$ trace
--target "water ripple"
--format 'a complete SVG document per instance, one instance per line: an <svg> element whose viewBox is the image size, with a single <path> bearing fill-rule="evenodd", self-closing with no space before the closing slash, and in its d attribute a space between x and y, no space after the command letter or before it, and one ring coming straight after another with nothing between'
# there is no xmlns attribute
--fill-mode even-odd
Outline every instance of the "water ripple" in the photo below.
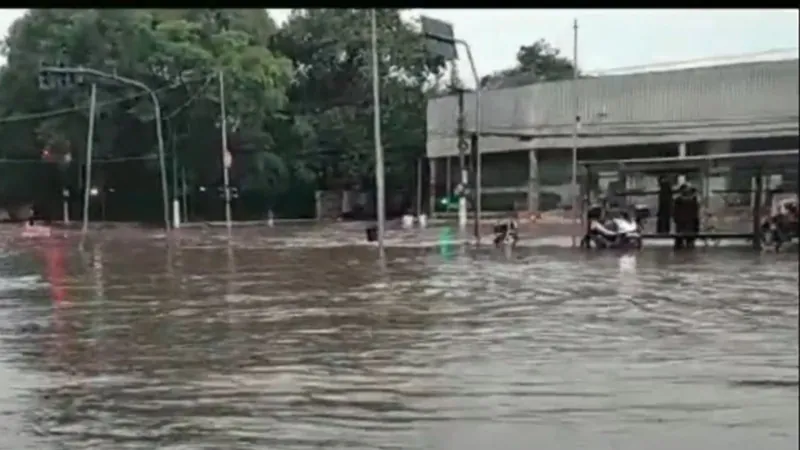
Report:
<svg viewBox="0 0 800 450"><path fill-rule="evenodd" d="M682 256L654 249L633 257L579 254L568 250L520 248L511 256L492 250L390 248L388 264L382 268L369 247L289 248L287 238L277 244L221 246L199 237L169 249L156 242L110 238L93 243L82 254L70 238L25 246L0 256L0 376L4 377L0 406L8 448L224 449L506 449L555 448L705 448L710 449L795 448L797 440L798 402L798 264L796 255L755 255L722 249ZM349 242L333 232L316 236L319 241Z"/></svg>

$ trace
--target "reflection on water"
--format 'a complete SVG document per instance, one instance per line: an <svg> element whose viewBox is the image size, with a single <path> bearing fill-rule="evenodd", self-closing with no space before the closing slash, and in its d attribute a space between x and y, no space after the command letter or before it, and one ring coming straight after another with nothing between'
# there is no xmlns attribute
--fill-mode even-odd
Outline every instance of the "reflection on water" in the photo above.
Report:
<svg viewBox="0 0 800 450"><path fill-rule="evenodd" d="M550 249L518 249L508 256L498 250L389 248L387 266L377 264L374 249L366 247L312 248L260 245L241 237L233 247L198 238L166 249L160 241L112 239L90 243L82 254L71 239L55 238L35 243L6 244L0 262L0 430L6 438L0 448L19 449L437 449L709 449L797 448L798 396L798 264L796 255L756 255L721 249L687 255L655 250L627 257Z"/></svg>

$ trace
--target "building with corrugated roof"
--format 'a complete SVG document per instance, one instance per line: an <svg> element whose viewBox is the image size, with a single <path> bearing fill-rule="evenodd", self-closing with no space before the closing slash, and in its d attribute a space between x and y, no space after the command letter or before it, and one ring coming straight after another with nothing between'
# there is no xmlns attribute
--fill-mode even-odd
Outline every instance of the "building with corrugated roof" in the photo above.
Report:
<svg viewBox="0 0 800 450"><path fill-rule="evenodd" d="M615 159L765 150L796 149L798 137L798 60L793 59L598 77L536 84L481 92L481 130L482 180L485 208L489 210L494 202L505 210L509 203L527 202L529 208L538 209L539 197L549 190L562 197L571 176L571 150L576 141L573 137L576 116L575 97L580 125L577 142L579 159ZM457 181L457 98L450 96L430 100L427 109L427 156L431 167L430 180L440 195ZM470 132L475 129L475 93L465 93L466 126Z"/></svg>

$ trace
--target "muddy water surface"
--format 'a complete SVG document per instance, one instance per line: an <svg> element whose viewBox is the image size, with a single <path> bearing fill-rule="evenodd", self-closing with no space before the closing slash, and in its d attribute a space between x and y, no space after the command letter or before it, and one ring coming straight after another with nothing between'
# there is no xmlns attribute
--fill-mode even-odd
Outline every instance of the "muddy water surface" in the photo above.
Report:
<svg viewBox="0 0 800 450"><path fill-rule="evenodd" d="M156 235L111 233L88 241L82 253L74 237L29 241L7 238L0 247L0 449L364 449L476 450L585 449L796 449L798 445L798 255L761 255L724 248L677 255L665 249L647 249L635 257L578 253L569 249L519 248L512 254L487 249L478 251L451 246L414 249L408 240L389 250L385 266L378 263L374 249L360 244L359 229L261 239L256 232L235 234L232 247L213 232L185 232L180 244L168 249Z"/></svg>

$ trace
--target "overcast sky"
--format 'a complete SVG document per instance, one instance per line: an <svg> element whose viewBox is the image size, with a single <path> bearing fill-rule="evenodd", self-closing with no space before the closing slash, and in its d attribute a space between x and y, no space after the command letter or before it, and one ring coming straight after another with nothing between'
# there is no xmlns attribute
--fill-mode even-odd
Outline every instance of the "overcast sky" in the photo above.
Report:
<svg viewBox="0 0 800 450"><path fill-rule="evenodd" d="M573 44L572 21L577 18L579 25L579 66L584 71L595 73L621 68L780 50L760 57L773 58L796 57L798 45L798 9L701 10L611 9L550 10L546 9L430 9L423 12L429 16L452 22L457 36L468 41L472 47L478 71L482 75L513 65L518 48L543 37L571 58ZM22 15L23 9L0 9L0 27L5 31L14 20ZM290 9L269 9L274 19L280 23L287 19ZM462 76L466 78L470 73L465 57L459 64ZM411 15L419 15L424 10L412 10Z"/></svg>

